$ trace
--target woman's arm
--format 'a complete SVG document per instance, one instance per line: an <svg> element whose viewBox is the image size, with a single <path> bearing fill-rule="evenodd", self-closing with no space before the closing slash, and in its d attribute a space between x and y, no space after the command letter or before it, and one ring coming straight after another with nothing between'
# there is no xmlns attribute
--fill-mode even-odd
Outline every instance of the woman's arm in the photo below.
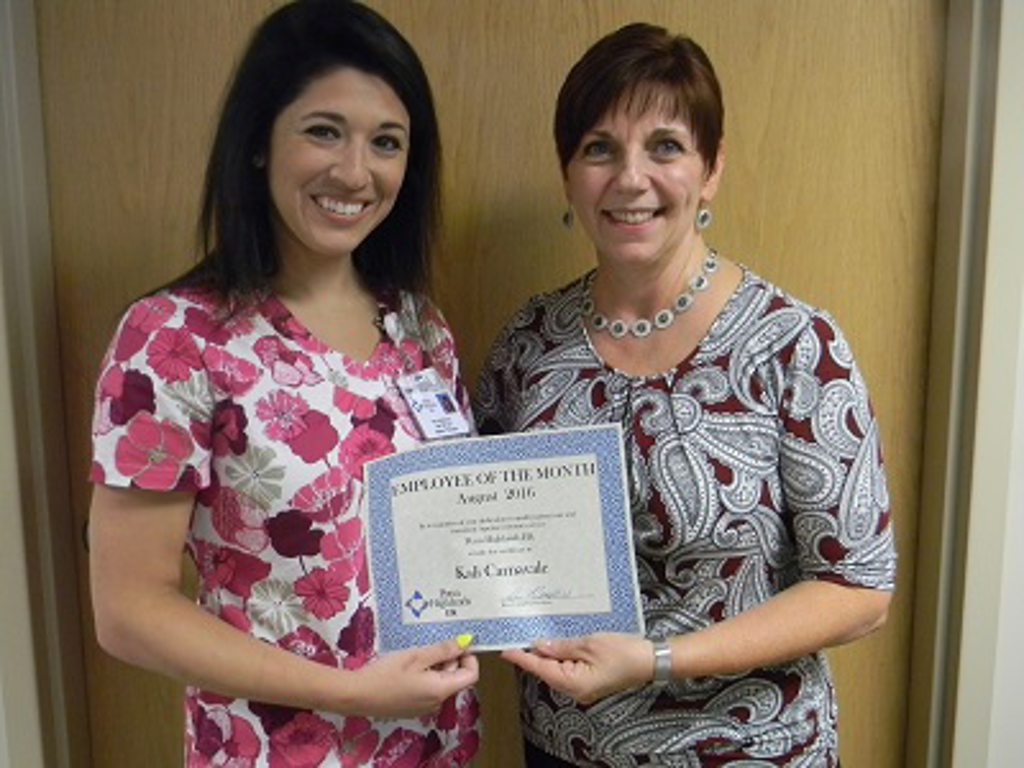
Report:
<svg viewBox="0 0 1024 768"><path fill-rule="evenodd" d="M802 581L760 605L705 629L670 638L673 677L698 677L736 674L750 669L782 663L821 649L850 642L884 625L891 597L891 592L845 586L823 581ZM590 703L610 694L651 682L654 668L652 643L642 637L606 633L575 639L538 642L532 652L517 650L503 652L503 657L583 703Z"/></svg>
<svg viewBox="0 0 1024 768"><path fill-rule="evenodd" d="M225 695L306 708L381 717L415 716L435 712L446 698L476 682L479 670L475 656L465 655L455 641L389 654L354 672L318 664L250 636L203 610L180 592L181 559L194 501L190 494L118 489L97 485L94 490L90 515L90 576L97 637L102 648L120 659Z"/></svg>

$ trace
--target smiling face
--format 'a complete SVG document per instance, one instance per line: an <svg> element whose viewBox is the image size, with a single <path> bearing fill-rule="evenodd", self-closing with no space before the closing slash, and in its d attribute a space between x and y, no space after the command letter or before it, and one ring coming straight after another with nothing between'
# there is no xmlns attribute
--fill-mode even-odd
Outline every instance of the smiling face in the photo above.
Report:
<svg viewBox="0 0 1024 768"><path fill-rule="evenodd" d="M282 262L295 263L305 260L350 255L390 212L401 188L408 159L410 121L406 110L395 92L382 79L345 66L315 79L277 117L272 128L268 160L268 182L273 205L276 242Z"/></svg>
<svg viewBox="0 0 1024 768"><path fill-rule="evenodd" d="M565 171L565 191L579 221L597 249L599 261L618 267L653 268L663 267L676 258L688 259L702 242L695 223L698 207L714 198L722 167L721 151L714 168L708 169L686 120L668 114L656 105L639 115L615 108L584 134Z"/></svg>

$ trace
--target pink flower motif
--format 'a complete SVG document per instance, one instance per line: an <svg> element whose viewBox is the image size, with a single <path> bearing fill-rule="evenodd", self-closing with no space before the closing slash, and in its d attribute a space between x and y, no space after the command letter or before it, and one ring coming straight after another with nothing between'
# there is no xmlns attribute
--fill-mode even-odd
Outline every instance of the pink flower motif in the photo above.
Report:
<svg viewBox="0 0 1024 768"><path fill-rule="evenodd" d="M316 555L319 551L321 538L325 535L323 531L312 527L312 520L299 510L286 510L269 518L266 523L266 530L270 537L273 548L281 556L291 558Z"/></svg>
<svg viewBox="0 0 1024 768"><path fill-rule="evenodd" d="M322 460L338 445L339 435L332 425L328 416L317 410L309 410L303 415L304 428L301 433L287 440L287 444L295 454L308 464L313 464Z"/></svg>
<svg viewBox="0 0 1024 768"><path fill-rule="evenodd" d="M174 313L175 309L175 302L166 296L151 296L137 302L130 310L126 321L128 325L149 334L163 327Z"/></svg>
<svg viewBox="0 0 1024 768"><path fill-rule="evenodd" d="M185 310L184 325L195 334L215 344L226 344L232 336L232 329L228 327L226 323L215 318L213 314L219 310L211 307L206 308L190 307Z"/></svg>
<svg viewBox="0 0 1024 768"><path fill-rule="evenodd" d="M193 370L198 370L202 364L199 351L189 331L183 328L173 329L161 328L150 340L147 347L147 362L160 378L167 382L182 381L189 379Z"/></svg>
<svg viewBox="0 0 1024 768"><path fill-rule="evenodd" d="M271 566L254 555L229 547L212 545L199 541L197 545L197 566L206 590L211 591L224 589L246 600L250 597L253 585L270 575Z"/></svg>
<svg viewBox="0 0 1024 768"><path fill-rule="evenodd" d="M434 719L437 727L443 730L452 730L457 724L457 698L454 694L443 702L440 709Z"/></svg>
<svg viewBox="0 0 1024 768"><path fill-rule="evenodd" d="M339 632L338 647L346 653L342 664L345 669L358 669L365 665L374 655L375 626L375 619L372 610L364 604L359 607L352 615L347 626Z"/></svg>
<svg viewBox="0 0 1024 768"><path fill-rule="evenodd" d="M290 349L279 339L275 337L263 337L255 342L253 348L263 364L271 370L271 374L275 382L283 386L295 387L301 385L313 385L323 381L322 377L313 370L312 359L307 355Z"/></svg>
<svg viewBox="0 0 1024 768"><path fill-rule="evenodd" d="M308 712L299 712L293 719L270 734L269 768L317 768L336 747L334 729L330 723L320 717Z"/></svg>
<svg viewBox="0 0 1024 768"><path fill-rule="evenodd" d="M202 359L210 374L213 384L224 393L238 397L248 392L259 378L261 372L253 363L230 354L219 347L212 346L206 348L202 354Z"/></svg>
<svg viewBox="0 0 1024 768"><path fill-rule="evenodd" d="M99 380L98 387L100 396L104 398L109 398L120 397L123 391L125 372L123 368L119 365L110 365L102 374Z"/></svg>
<svg viewBox="0 0 1024 768"><path fill-rule="evenodd" d="M294 362L290 363L283 360L276 361L271 367L272 378L280 385L296 387L303 384L317 384L323 379L312 370L312 364L307 356L302 355Z"/></svg>
<svg viewBox="0 0 1024 768"><path fill-rule="evenodd" d="M361 420L368 420L373 416L376 409L375 402L351 392L341 387L336 387L334 391L333 403L342 412L352 414L354 418Z"/></svg>
<svg viewBox="0 0 1024 768"><path fill-rule="evenodd" d="M349 594L349 590L343 579L333 572L324 568L317 568L295 582L294 588L295 594L302 598L304 607L317 618L328 619L344 610Z"/></svg>
<svg viewBox="0 0 1024 768"><path fill-rule="evenodd" d="M373 768L415 768L420 764L426 744L426 736L406 728L398 728L389 735L380 746L373 758Z"/></svg>
<svg viewBox="0 0 1024 768"><path fill-rule="evenodd" d="M424 720L425 724L429 724L432 720L436 727L443 730L462 730L471 729L477 722L479 715L479 704L474 695L456 694L445 700L437 714Z"/></svg>
<svg viewBox="0 0 1024 768"><path fill-rule="evenodd" d="M256 403L256 415L265 422L265 433L272 439L286 441L296 437L304 431L306 427L303 417L309 409L307 402L300 396L291 394L283 390L274 390Z"/></svg>
<svg viewBox="0 0 1024 768"><path fill-rule="evenodd" d="M361 424L351 431L342 443L340 449L340 460L341 464L351 476L361 480L363 476L363 467L367 461L393 453L395 449L393 444L389 438L373 428L368 424Z"/></svg>
<svg viewBox="0 0 1024 768"><path fill-rule="evenodd" d="M138 302L129 310L117 339L113 353L115 360L122 361L126 360L140 350L154 331L163 327L174 313L174 304L169 298L161 296L152 296Z"/></svg>
<svg viewBox="0 0 1024 768"><path fill-rule="evenodd" d="M291 506L304 512L317 522L324 522L342 516L348 509L352 499L352 479L342 467L335 465L296 492L290 502Z"/></svg>
<svg viewBox="0 0 1024 768"><path fill-rule="evenodd" d="M361 567L360 568L357 574L356 583L358 595L367 595L370 589L369 576L369 569Z"/></svg>
<svg viewBox="0 0 1024 768"><path fill-rule="evenodd" d="M208 708L199 705L192 713L193 749L188 768L207 768L214 766L229 768L250 768L255 765L260 751L260 741L252 726L243 718L233 715L224 706L212 706Z"/></svg>
<svg viewBox="0 0 1024 768"><path fill-rule="evenodd" d="M109 416L112 423L120 425L127 423L138 411L147 411L151 413L155 412L155 398L153 382L148 375L130 368L119 377L120 392L109 400L110 405Z"/></svg>
<svg viewBox="0 0 1024 768"><path fill-rule="evenodd" d="M97 385L96 400L92 425L93 433L97 435L104 435L113 430L116 425L111 416L112 405L116 398L120 397L123 391L125 374L124 369L119 365L113 362L109 355L103 361L103 369ZM153 408L146 409L152 412Z"/></svg>
<svg viewBox="0 0 1024 768"><path fill-rule="evenodd" d="M171 490L176 488L183 469L183 464L192 452L193 444L187 431L171 421L158 421L147 411L138 411L128 424L125 435L119 439L115 449L115 464L119 472L131 478L134 485L147 490Z"/></svg>
<svg viewBox="0 0 1024 768"><path fill-rule="evenodd" d="M358 517L354 517L339 524L323 536L320 542L320 552L332 572L336 573L338 577L346 581L354 575L362 568L365 557L365 551L363 539L362 523Z"/></svg>
<svg viewBox="0 0 1024 768"><path fill-rule="evenodd" d="M221 487L212 505L211 516L213 527L226 543L235 544L252 553L259 553L269 545L270 539L264 527L266 515L263 509L251 499L230 487Z"/></svg>
<svg viewBox="0 0 1024 768"><path fill-rule="evenodd" d="M215 407L213 417L212 432L209 443L215 456L238 455L244 454L247 448L248 440L245 430L248 425L248 420L242 407L234 402L225 400L218 403Z"/></svg>
<svg viewBox="0 0 1024 768"><path fill-rule="evenodd" d="M277 645L295 654L324 665L337 667L337 659L324 639L308 626L301 626L294 631L278 640Z"/></svg>
<svg viewBox="0 0 1024 768"><path fill-rule="evenodd" d="M342 768L359 768L368 764L369 760L379 741L379 734L374 730L370 721L365 717L346 717L344 729L341 734L341 743L340 748Z"/></svg>
<svg viewBox="0 0 1024 768"><path fill-rule="evenodd" d="M458 741L455 747L447 751L438 753L422 764L422 768L458 768L468 764L477 752L479 747L479 733L473 729L460 733Z"/></svg>

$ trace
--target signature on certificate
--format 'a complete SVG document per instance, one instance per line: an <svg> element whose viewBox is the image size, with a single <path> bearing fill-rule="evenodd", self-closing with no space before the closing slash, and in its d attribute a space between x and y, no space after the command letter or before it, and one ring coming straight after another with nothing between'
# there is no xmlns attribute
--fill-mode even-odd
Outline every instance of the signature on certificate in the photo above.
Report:
<svg viewBox="0 0 1024 768"><path fill-rule="evenodd" d="M568 588L548 587L538 585L526 590L515 590L501 597L501 605L506 608L513 607L524 607L540 605L550 605L555 603L587 599L592 598L593 594L578 594L573 590Z"/></svg>

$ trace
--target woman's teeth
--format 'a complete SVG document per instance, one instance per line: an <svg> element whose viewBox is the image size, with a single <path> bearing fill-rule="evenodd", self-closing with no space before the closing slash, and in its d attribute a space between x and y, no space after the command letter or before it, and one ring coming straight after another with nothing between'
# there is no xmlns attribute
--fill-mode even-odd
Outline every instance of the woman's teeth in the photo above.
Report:
<svg viewBox="0 0 1024 768"><path fill-rule="evenodd" d="M333 213L344 216L354 216L361 212L365 207L365 203L348 203L324 197L315 198L317 205Z"/></svg>
<svg viewBox="0 0 1024 768"><path fill-rule="evenodd" d="M621 211L607 211L608 215L613 221L629 224L641 224L651 220L655 215L655 211L651 210L625 210Z"/></svg>

